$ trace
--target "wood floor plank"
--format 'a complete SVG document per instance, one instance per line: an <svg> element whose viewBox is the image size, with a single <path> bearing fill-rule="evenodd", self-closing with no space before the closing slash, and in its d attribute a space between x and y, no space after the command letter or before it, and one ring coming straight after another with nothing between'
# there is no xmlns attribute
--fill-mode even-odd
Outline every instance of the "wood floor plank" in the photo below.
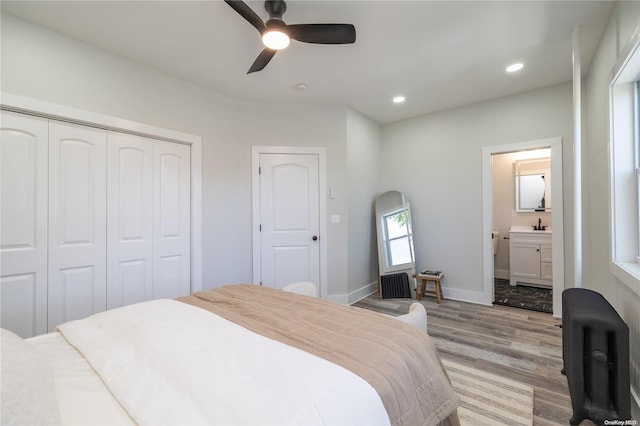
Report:
<svg viewBox="0 0 640 426"><path fill-rule="evenodd" d="M528 384L534 388L534 426L567 425L572 414L571 404L566 379L560 372L562 365L562 332L559 326L561 321L550 314L502 306L485 306L444 299L440 305L432 298L424 298L421 302L428 312L428 329L442 358ZM395 316L407 313L410 306L416 299L398 299L384 300L376 293L354 304L355 306ZM587 420L581 426L594 424Z"/></svg>

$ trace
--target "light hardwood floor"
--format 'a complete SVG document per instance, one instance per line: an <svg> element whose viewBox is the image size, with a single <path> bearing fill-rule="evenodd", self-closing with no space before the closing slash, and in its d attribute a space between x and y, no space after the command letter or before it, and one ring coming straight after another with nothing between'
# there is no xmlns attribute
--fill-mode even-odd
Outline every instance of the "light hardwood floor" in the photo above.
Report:
<svg viewBox="0 0 640 426"><path fill-rule="evenodd" d="M428 311L428 331L435 343L442 358L480 369L530 385L534 388L534 425L568 425L572 412L566 377L561 375L562 355L560 319L554 318L549 314L502 306L485 306L444 299L439 306L433 297L426 297L421 301ZM410 305L416 299L381 299L377 292L353 305L396 316L407 312ZM584 421L581 425L594 425L589 421Z"/></svg>

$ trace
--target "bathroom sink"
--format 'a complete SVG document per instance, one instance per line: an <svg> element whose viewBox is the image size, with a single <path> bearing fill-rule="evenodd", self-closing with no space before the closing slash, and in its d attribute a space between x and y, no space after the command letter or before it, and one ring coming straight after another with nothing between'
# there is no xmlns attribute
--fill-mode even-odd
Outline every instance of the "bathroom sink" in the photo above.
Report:
<svg viewBox="0 0 640 426"><path fill-rule="evenodd" d="M550 233L552 232L552 228L550 226L546 226L544 230L534 230L532 225L530 226L513 226L510 228L510 232L531 233Z"/></svg>

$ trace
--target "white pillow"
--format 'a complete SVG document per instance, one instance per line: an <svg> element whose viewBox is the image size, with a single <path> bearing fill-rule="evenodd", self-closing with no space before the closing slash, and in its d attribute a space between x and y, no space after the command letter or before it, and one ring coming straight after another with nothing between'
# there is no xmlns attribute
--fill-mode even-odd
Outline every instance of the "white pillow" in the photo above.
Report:
<svg viewBox="0 0 640 426"><path fill-rule="evenodd" d="M402 321L415 326L424 331L427 332L427 313L425 307L421 303L415 302L410 305L409 313L403 315L397 316L395 318Z"/></svg>
<svg viewBox="0 0 640 426"><path fill-rule="evenodd" d="M317 289L316 285L310 282L295 282L287 285L282 288L283 291L288 292L295 293L312 297L317 297Z"/></svg>
<svg viewBox="0 0 640 426"><path fill-rule="evenodd" d="M0 425L60 425L60 417L54 389L53 371L46 360L40 353L21 338L8 330L0 329L0 401Z"/></svg>

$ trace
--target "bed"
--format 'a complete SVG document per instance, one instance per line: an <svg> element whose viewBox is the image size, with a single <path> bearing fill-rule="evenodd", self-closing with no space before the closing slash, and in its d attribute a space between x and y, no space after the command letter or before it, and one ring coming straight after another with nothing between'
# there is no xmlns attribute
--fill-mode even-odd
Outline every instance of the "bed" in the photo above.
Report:
<svg viewBox="0 0 640 426"><path fill-rule="evenodd" d="M459 424L456 409L459 402L429 336L418 328L374 312L300 295L252 285L230 285L173 300L156 300L123 307L60 325L56 332L24 340L6 331L2 331L2 424L80 424L281 425L331 424L336 425L362 425Z"/></svg>

